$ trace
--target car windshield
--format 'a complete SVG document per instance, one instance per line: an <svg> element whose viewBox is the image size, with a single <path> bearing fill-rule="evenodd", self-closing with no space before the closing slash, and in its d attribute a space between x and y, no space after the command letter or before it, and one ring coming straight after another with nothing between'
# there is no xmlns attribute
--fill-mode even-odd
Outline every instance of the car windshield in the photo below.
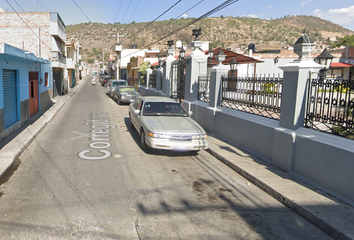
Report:
<svg viewBox="0 0 354 240"><path fill-rule="evenodd" d="M136 92L135 88L131 87L120 87L119 91L120 89L120 92L124 93L129 92Z"/></svg>
<svg viewBox="0 0 354 240"><path fill-rule="evenodd" d="M165 102L146 102L144 106L143 112L143 116L188 116L186 112L181 106L181 105L177 103Z"/></svg>

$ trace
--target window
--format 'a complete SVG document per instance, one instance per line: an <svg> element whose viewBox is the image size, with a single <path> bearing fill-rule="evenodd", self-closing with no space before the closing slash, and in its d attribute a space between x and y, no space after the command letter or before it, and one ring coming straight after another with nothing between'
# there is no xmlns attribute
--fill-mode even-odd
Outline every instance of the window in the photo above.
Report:
<svg viewBox="0 0 354 240"><path fill-rule="evenodd" d="M48 72L45 72L45 87L48 87L49 85L48 76Z"/></svg>

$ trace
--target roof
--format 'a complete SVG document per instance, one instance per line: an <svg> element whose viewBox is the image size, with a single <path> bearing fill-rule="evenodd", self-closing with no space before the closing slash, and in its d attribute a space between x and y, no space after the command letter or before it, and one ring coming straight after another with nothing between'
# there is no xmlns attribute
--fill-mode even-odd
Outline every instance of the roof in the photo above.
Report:
<svg viewBox="0 0 354 240"><path fill-rule="evenodd" d="M256 63L260 63L264 61L262 61L242 54L237 53L233 51L219 47L213 49L214 53L214 55L212 59L208 64L211 65L217 65L218 63L216 60L216 56L219 52L222 48L222 50L226 56L224 62L223 60L222 64L227 65L231 62L233 58L240 64ZM209 49L205 51L205 54L208 54Z"/></svg>
<svg viewBox="0 0 354 240"><path fill-rule="evenodd" d="M350 67L354 67L354 65L345 63L337 62L332 62L331 64L331 68L341 68Z"/></svg>
<svg viewBox="0 0 354 240"><path fill-rule="evenodd" d="M309 37L307 34L303 34L295 43L296 44L304 44L313 43L313 42Z"/></svg>

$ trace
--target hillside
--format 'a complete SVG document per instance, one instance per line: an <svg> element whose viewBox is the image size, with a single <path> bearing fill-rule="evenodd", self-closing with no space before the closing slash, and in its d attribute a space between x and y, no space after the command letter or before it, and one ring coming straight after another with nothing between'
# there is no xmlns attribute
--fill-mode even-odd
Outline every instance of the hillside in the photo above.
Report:
<svg viewBox="0 0 354 240"><path fill-rule="evenodd" d="M187 25L194 20L190 18L184 19L160 21L155 22L145 28L148 23L143 23L118 24L86 23L67 26L67 41L80 41L83 47L83 60L93 59L102 60L102 48L106 53L112 52L116 39L111 36L116 33L111 29L126 29L120 33L126 36L123 44L125 48L130 48L132 44L136 44L138 48L148 47L162 49L166 48L167 40L180 40L189 46L193 39L191 30L195 28L202 28L202 34L199 38L204 41L210 41L213 47L222 47L236 49L245 49L249 43L254 43L258 50L264 50L279 49L293 44L300 37L305 28L310 38L320 46L328 46L335 43L335 39L342 38L346 35L352 35L354 32L325 20L311 16L287 16L283 18L267 20L254 18L238 17L222 17L205 18L177 32L173 33L174 30ZM170 35L161 41L160 39L166 35Z"/></svg>

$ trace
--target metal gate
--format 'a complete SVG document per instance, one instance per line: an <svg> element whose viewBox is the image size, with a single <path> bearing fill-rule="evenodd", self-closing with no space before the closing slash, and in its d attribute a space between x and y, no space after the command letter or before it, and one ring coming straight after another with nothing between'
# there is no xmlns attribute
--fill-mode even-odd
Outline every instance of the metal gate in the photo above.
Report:
<svg viewBox="0 0 354 240"><path fill-rule="evenodd" d="M171 77L171 98L175 99L181 103L185 96L185 64L181 61L177 61L173 63L172 62Z"/></svg>
<svg viewBox="0 0 354 240"><path fill-rule="evenodd" d="M17 89L16 70L9 70L3 69L3 84L4 106L4 127L5 129L13 124L18 121L18 108Z"/></svg>

